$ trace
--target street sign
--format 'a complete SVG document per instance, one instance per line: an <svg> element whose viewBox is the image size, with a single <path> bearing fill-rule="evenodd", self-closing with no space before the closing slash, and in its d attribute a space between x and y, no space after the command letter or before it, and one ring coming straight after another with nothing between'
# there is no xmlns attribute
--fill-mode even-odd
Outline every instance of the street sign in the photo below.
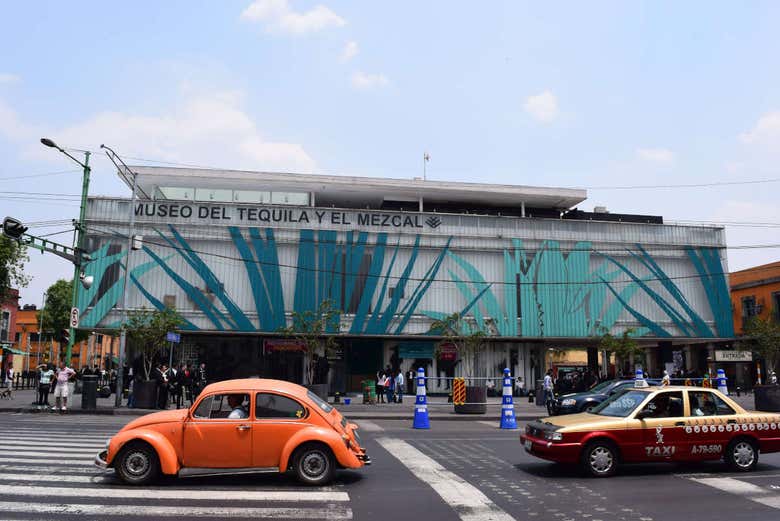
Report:
<svg viewBox="0 0 780 521"><path fill-rule="evenodd" d="M180 334L173 332L168 332L166 336L167 341L174 343L180 343Z"/></svg>
<svg viewBox="0 0 780 521"><path fill-rule="evenodd" d="M79 324L79 310L77 307L73 307L72 309L71 307L70 320L70 327L74 328L78 328Z"/></svg>

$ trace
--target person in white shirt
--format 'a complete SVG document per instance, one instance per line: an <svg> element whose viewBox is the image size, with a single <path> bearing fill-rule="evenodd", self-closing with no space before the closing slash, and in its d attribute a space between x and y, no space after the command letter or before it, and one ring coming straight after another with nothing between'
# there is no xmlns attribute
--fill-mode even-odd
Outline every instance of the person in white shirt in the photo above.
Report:
<svg viewBox="0 0 780 521"><path fill-rule="evenodd" d="M662 379L661 384L663 386L669 386L671 382L670 381L670 377L668 373L668 371L664 370Z"/></svg>
<svg viewBox="0 0 780 521"><path fill-rule="evenodd" d="M228 406L232 409L228 417L230 419L244 419L248 417L247 412L242 405L243 400L242 395L236 394L228 395Z"/></svg>
<svg viewBox="0 0 780 521"><path fill-rule="evenodd" d="M395 386L397 397L397 403L403 403L404 376L402 371L399 370L395 378Z"/></svg>
<svg viewBox="0 0 780 521"><path fill-rule="evenodd" d="M65 413L67 409L67 401L69 394L69 387L68 383L71 377L77 373L74 370L66 366L65 362L62 361L59 368L56 373L56 387L54 393L56 403L55 409Z"/></svg>

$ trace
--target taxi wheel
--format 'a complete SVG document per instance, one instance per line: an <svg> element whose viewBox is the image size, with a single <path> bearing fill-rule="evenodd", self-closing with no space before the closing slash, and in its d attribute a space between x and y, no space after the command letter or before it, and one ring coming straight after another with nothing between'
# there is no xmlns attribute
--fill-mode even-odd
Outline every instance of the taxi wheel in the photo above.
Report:
<svg viewBox="0 0 780 521"><path fill-rule="evenodd" d="M724 458L729 467L737 471L746 472L754 470L758 462L759 452L756 445L752 440L745 438L739 438L728 444Z"/></svg>
<svg viewBox="0 0 780 521"><path fill-rule="evenodd" d="M607 477L613 475L616 471L618 463L618 452L614 445L608 441L598 440L587 445L582 455L581 463L584 470L590 475L594 477Z"/></svg>
<svg viewBox="0 0 780 521"><path fill-rule="evenodd" d="M144 485L152 482L158 477L160 470L159 459L157 453L152 447L145 443L134 442L127 445L121 452L117 458L115 469L117 474L121 480L130 485Z"/></svg>
<svg viewBox="0 0 780 521"><path fill-rule="evenodd" d="M303 483L309 485L323 485L329 483L333 478L335 474L335 463L333 455L330 449L324 445L314 444L309 444L297 449L293 461L293 467L298 479Z"/></svg>

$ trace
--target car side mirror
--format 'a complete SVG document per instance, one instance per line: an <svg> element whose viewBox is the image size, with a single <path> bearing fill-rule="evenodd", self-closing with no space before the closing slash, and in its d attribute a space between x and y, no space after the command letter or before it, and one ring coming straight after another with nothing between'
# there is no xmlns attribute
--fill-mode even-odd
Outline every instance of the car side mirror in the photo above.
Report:
<svg viewBox="0 0 780 521"><path fill-rule="evenodd" d="M652 416L653 412L655 412L648 409L644 409L640 412L636 415L636 419L642 420L651 416Z"/></svg>

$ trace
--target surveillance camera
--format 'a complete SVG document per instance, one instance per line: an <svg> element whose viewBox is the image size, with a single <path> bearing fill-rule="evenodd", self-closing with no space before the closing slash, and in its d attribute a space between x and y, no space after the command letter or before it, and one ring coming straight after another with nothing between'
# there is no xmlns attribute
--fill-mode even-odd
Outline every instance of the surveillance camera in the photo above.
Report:
<svg viewBox="0 0 780 521"><path fill-rule="evenodd" d="M88 290L90 289L94 282L94 277L90 275L86 276L83 272L79 277L83 287Z"/></svg>

